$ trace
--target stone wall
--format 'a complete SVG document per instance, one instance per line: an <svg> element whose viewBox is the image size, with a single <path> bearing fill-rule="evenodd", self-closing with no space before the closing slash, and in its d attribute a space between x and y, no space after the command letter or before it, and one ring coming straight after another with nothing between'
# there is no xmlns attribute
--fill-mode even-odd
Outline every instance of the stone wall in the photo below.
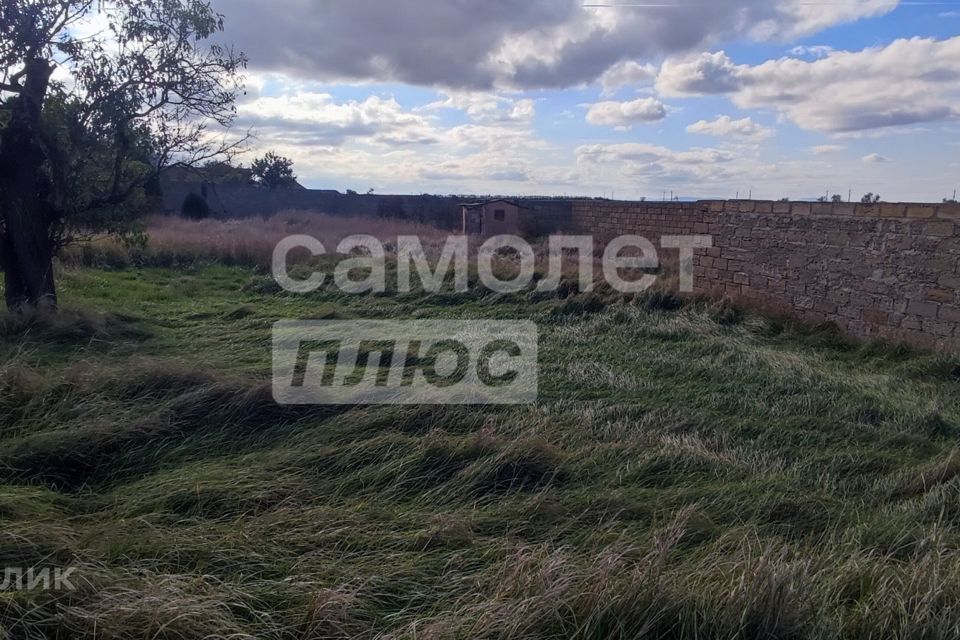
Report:
<svg viewBox="0 0 960 640"><path fill-rule="evenodd" d="M960 204L873 204L743 201L704 201L692 203L574 201L567 232L597 235L601 241L626 233L642 234L659 246L660 235L700 234L713 236L713 248L695 252L695 277L697 292L720 293L775 311L817 323L831 323L849 335L864 338L885 338L921 347L960 351ZM676 250L660 249L662 261L676 260Z"/></svg>

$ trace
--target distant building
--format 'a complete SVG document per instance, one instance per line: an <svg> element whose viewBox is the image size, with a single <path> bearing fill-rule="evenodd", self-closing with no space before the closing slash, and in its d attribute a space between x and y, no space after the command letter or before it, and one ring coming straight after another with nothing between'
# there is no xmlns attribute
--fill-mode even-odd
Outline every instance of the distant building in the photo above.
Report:
<svg viewBox="0 0 960 640"><path fill-rule="evenodd" d="M462 230L464 234L469 235L491 236L503 234L518 234L520 230L520 217L527 208L515 202L502 199L497 199L481 202L461 203L462 221Z"/></svg>

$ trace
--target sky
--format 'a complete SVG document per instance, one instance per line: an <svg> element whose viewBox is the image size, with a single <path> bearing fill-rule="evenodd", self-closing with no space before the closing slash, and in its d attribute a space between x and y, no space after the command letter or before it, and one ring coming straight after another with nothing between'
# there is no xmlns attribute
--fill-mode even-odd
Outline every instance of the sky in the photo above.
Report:
<svg viewBox="0 0 960 640"><path fill-rule="evenodd" d="M960 1L902 2L895 0L668 0L640 1L568 0L214 0L214 7L225 16L224 38L249 57L246 93L239 99L237 126L256 134L244 161L271 149L293 159L300 182L312 188L400 193L602 196L627 199L755 197L808 199L827 194L858 197L872 191L891 201L938 201L960 188Z"/></svg>

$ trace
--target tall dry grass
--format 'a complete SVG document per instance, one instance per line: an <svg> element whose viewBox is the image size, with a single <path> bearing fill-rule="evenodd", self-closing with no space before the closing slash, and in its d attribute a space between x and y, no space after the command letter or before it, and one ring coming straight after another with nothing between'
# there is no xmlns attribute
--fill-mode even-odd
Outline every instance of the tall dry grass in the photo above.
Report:
<svg viewBox="0 0 960 640"><path fill-rule="evenodd" d="M175 216L154 216L146 219L146 244L136 244L109 237L101 237L89 242L67 248L60 257L67 265L101 267L122 267L138 264L157 266L173 266L203 262L266 268L270 266L274 249L279 241L291 235L309 235L319 240L329 252L333 252L341 240L355 234L371 235L384 242L389 251L401 234L418 236L428 253L443 246L449 232L421 223L379 218L335 216L310 212L288 211L267 218L191 220Z"/></svg>
<svg viewBox="0 0 960 640"><path fill-rule="evenodd" d="M373 236L382 242L389 265L396 256L398 236L417 236L429 261L435 266L453 232L417 222L357 216L336 216L312 212L288 211L266 218L192 220L176 216L154 216L146 219L145 242L139 244L112 237L102 237L70 247L61 252L60 259L66 266L116 269L142 266L174 268L204 264L252 267L265 272L271 268L273 251L279 242L292 235L310 236L320 241L328 254L335 254L339 243L348 236L361 234ZM520 273L520 255L509 249L492 250L483 246L485 238L468 238L469 270L475 276L480 260L489 260L494 274L501 280L511 281ZM561 290L573 293L579 280L579 252L564 249ZM535 263L536 280L550 276L549 257L552 238L540 238L531 242ZM678 290L678 268L663 254L658 270L655 290L674 292ZM591 261L593 288L599 292L612 292L605 280L603 258L604 245L596 244ZM621 269L620 274L625 280L636 280L652 270ZM305 259L308 254L295 251L291 254L294 261Z"/></svg>
<svg viewBox="0 0 960 640"><path fill-rule="evenodd" d="M61 262L67 266L101 268L124 268L145 266L173 268L203 264L252 267L261 270L270 270L274 249L280 241L292 235L306 235L320 240L329 255L335 253L340 242L348 236L361 234L373 236L382 242L388 261L395 258L398 236L414 236L418 238L428 259L435 265L453 232L421 223L392 219L337 216L308 212L289 211L266 218L192 220L174 216L154 216L147 219L145 233L140 244L113 237L100 237L88 242L68 247L60 255ZM470 272L475 273L481 254L491 261L493 271L501 280L511 280L519 274L520 254L509 250L493 251L483 247L483 238L469 237ZM541 239L531 243L537 271L542 278L548 274L549 242ZM578 280L576 252L564 260L563 277L572 283ZM601 284L603 269L599 257L593 257L594 282ZM293 252L294 260L305 258L308 254Z"/></svg>

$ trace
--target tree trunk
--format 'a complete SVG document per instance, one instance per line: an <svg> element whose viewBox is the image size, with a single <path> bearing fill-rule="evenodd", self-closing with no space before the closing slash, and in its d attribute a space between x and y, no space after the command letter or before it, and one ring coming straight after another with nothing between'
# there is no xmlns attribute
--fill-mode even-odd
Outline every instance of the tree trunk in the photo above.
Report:
<svg viewBox="0 0 960 640"><path fill-rule="evenodd" d="M9 235L4 234L2 241L2 251L5 279L5 297L7 308L11 310L17 310L29 304L27 289L22 277L19 263L15 257Z"/></svg>
<svg viewBox="0 0 960 640"><path fill-rule="evenodd" d="M0 140L0 204L5 228L2 248L6 287L5 296L8 309L17 310L28 304L43 307L55 307L57 302L52 263L54 249L50 236L50 216L48 194L43 194L42 170L45 156L40 136L42 107L53 66L43 60L35 59L27 63L23 89L17 97L11 100L11 116Z"/></svg>

